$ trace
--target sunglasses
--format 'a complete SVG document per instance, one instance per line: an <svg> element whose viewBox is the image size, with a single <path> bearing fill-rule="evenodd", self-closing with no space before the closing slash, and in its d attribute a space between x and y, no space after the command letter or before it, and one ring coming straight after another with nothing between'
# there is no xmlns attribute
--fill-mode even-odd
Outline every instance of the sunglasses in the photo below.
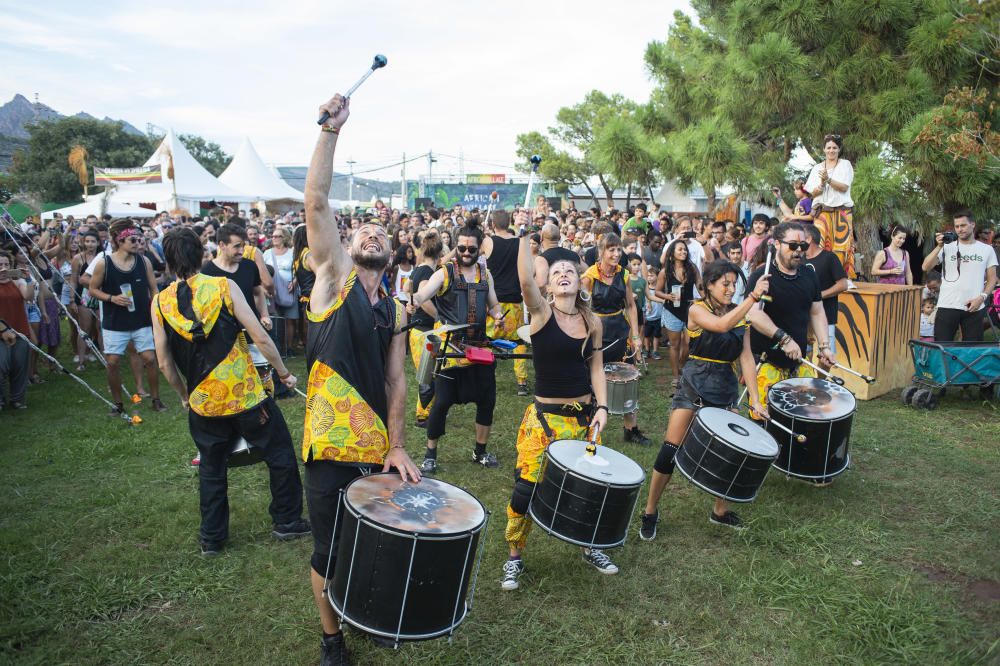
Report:
<svg viewBox="0 0 1000 666"><path fill-rule="evenodd" d="M478 252L478 246L471 246L459 245L455 248L458 253L467 254L473 254Z"/></svg>
<svg viewBox="0 0 1000 666"><path fill-rule="evenodd" d="M842 137L838 134L828 134L824 136L824 141L840 141Z"/></svg>
<svg viewBox="0 0 1000 666"><path fill-rule="evenodd" d="M808 242L796 242L778 241L788 246L792 251L796 250L803 251L807 250L808 246Z"/></svg>

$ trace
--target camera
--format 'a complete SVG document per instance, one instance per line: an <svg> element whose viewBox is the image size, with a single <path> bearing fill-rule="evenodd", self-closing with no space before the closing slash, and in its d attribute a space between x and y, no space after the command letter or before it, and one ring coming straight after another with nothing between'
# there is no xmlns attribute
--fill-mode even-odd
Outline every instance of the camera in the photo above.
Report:
<svg viewBox="0 0 1000 666"><path fill-rule="evenodd" d="M956 242L958 239L957 233L953 231L946 231L942 233L942 239L945 244Z"/></svg>

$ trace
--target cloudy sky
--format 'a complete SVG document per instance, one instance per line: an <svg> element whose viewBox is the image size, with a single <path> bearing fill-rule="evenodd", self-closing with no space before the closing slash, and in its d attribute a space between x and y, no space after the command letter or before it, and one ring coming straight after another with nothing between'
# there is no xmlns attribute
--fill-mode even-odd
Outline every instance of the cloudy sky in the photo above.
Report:
<svg viewBox="0 0 1000 666"><path fill-rule="evenodd" d="M691 13L687 0L596 1L406 2L367 0L353 2L283 1L141 3L110 0L97 4L0 0L0 104L19 92L69 115L83 109L95 116L121 118L144 130L147 122L206 137L233 153L244 135L249 136L266 163L306 165L316 134L316 109L319 103L358 80L378 52L387 55L389 66L375 73L352 98L352 115L338 145L337 169L345 171L344 160L354 158L356 172L375 169L432 150L441 156L433 173L457 172L460 151L464 156L466 173L504 172L513 167L516 134L550 125L558 108L578 102L592 88L645 101L651 88L641 59L648 41L665 39L675 9ZM427 173L425 158L407 165L408 178ZM399 165L369 174L389 179L399 175Z"/></svg>

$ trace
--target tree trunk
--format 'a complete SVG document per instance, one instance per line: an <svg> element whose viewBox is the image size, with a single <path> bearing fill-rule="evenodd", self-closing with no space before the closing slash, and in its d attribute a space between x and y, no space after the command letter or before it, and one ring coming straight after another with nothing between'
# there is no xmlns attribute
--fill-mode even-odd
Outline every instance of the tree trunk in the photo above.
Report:
<svg viewBox="0 0 1000 666"><path fill-rule="evenodd" d="M632 183L630 182L627 187L627 191L626 204L625 208L627 211L630 206L631 200L632 187Z"/></svg>
<svg viewBox="0 0 1000 666"><path fill-rule="evenodd" d="M707 212L709 216L714 215L715 210L716 206L716 199L714 190L714 186L711 190L706 190Z"/></svg>
<svg viewBox="0 0 1000 666"><path fill-rule="evenodd" d="M580 182L587 190L595 207L600 208L600 204L593 189L589 185L585 180L581 180Z"/></svg>
<svg viewBox="0 0 1000 666"><path fill-rule="evenodd" d="M608 210L614 207L613 199L614 191L610 188L605 179L602 175L598 175L599 181L604 189Z"/></svg>

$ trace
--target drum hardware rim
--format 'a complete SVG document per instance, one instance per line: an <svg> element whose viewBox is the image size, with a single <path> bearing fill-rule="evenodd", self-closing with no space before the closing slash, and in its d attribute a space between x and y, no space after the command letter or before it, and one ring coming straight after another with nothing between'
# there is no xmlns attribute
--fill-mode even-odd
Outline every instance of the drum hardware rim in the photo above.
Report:
<svg viewBox="0 0 1000 666"><path fill-rule="evenodd" d="M754 493L752 497L748 498L738 498L722 495L717 491L711 490L699 482L694 480L688 476L683 469L677 466L683 476L691 483L709 494L724 500L737 503L749 503L755 500L759 494L760 490L763 486L763 481ZM769 470L765 472L764 481L766 479Z"/></svg>
<svg viewBox="0 0 1000 666"><path fill-rule="evenodd" d="M414 531L410 531L400 532L391 527L375 523L369 518L363 515L357 513L355 507L346 507L350 514L360 522L380 532L407 539L429 541L456 541L468 536L477 534L482 531L485 525L485 520L474 529L461 533L430 533Z"/></svg>
<svg viewBox="0 0 1000 666"><path fill-rule="evenodd" d="M695 414L694 418L689 426L682 439L682 444L679 448L683 448L683 439L685 439L696 422L700 424L703 430L711 439L720 441L729 448L746 456L762 460L774 460L780 453L780 445L777 452L774 457L754 452L748 451L741 447L719 437L715 433L704 419L699 416L700 408ZM763 427L747 418L773 440L775 438ZM726 410L722 410L732 414L744 418L740 414Z"/></svg>
<svg viewBox="0 0 1000 666"><path fill-rule="evenodd" d="M793 472L783 469L776 464L772 464L773 467L787 477L806 480L814 480L828 478L834 478L846 472L850 466L851 460L850 452L848 453L843 468L837 471L823 475L810 475Z"/></svg>
<svg viewBox="0 0 1000 666"><path fill-rule="evenodd" d="M335 612L341 616L341 620L351 626L366 632L383 638L394 639L396 635L392 633L372 627L359 621L355 621L346 617L341 609L338 609L331 594L330 594L329 601ZM415 641L428 640L441 637L452 631L465 620L471 607L467 607L465 612L456 624L456 625L442 630L424 634L400 634L398 643L406 641ZM398 644L394 647L399 648Z"/></svg>
<svg viewBox="0 0 1000 666"><path fill-rule="evenodd" d="M479 547L479 551L477 555L477 562L473 574L473 578L471 582L472 590L466 603L467 607L467 612L472 609L482 558L485 548L485 540L481 540ZM485 532L487 528L492 515L491 512L487 512L486 521L482 530Z"/></svg>
<svg viewBox="0 0 1000 666"><path fill-rule="evenodd" d="M846 419L853 418L856 413L856 409L849 414L843 416L830 419L818 419L807 417L796 416L784 411L769 402L769 412L773 410L777 414L784 416L790 419L810 423L824 424L825 423L835 423Z"/></svg>
<svg viewBox="0 0 1000 666"><path fill-rule="evenodd" d="M640 467L641 476L640 480L636 483L623 484L619 483L601 481L593 478L584 476L572 469L561 465L555 461L555 466L559 469L565 472L565 475L571 475L577 478L590 482L596 483L610 488L626 490L642 485L645 480L645 473ZM553 462L550 458L549 463ZM564 440L556 440L559 441L566 441Z"/></svg>
<svg viewBox="0 0 1000 666"><path fill-rule="evenodd" d="M528 514L532 518L539 527L549 535L571 545L579 546L592 549L599 549L603 550L622 546L625 542L627 534L627 527L626 534L621 540L604 544L596 543L589 543L570 538L556 532L551 528L543 524L534 513L530 505L529 506ZM558 514L553 513L553 518Z"/></svg>

